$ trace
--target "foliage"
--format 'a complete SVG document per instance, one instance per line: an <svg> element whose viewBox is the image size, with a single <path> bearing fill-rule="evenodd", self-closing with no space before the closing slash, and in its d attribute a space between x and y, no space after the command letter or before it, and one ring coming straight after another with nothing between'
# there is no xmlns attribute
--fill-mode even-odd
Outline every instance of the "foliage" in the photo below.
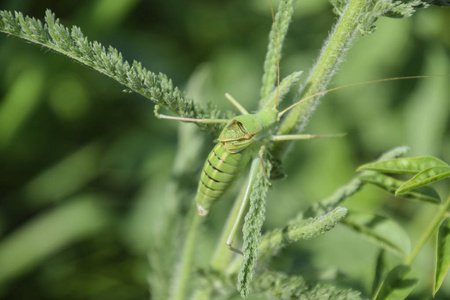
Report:
<svg viewBox="0 0 450 300"><path fill-rule="evenodd" d="M250 209L244 224L243 258L231 252L224 246L228 225L222 225L229 209L232 222L235 208L231 209L224 199L206 220L196 215L192 205L193 190L204 153L210 146L196 130L188 126L180 126L178 149L165 140L175 133L169 122L150 119L151 107L128 93L117 98L117 88L96 79L95 74L41 52L36 59L35 49L16 51L17 58L32 56L21 63L11 64L14 45L1 49L0 63L5 66L1 80L7 88L0 111L0 141L4 178L14 176L5 181L5 200L0 208L0 297L20 297L19 287L27 284L35 299L145 298L147 272L152 299L204 299L237 297L236 281L242 296L277 299L360 299L371 293L364 286L370 279L361 272L371 273L365 265L369 253L378 248L392 254L388 263L377 260L373 296L377 299L401 299L410 293L433 293L444 298L449 292L443 283L448 267L448 200L440 204L440 194L449 193L444 187L437 191L428 185L449 176L446 153L437 153L450 138L438 136L430 143L424 143L424 139L442 131L448 121L448 106L429 97L430 91L441 90L436 99L445 99L446 84L425 88L431 115L435 120L426 126L416 125L413 111L408 125L417 144L434 146L416 157L403 158L407 148L399 147L387 152L375 162L366 165L344 186L342 181L350 177L352 166L398 143L398 134L388 138L387 132L401 131L400 114L387 121L394 105L407 111L414 108L427 118L420 105L423 100L379 107L379 99L387 97L381 89L373 93L377 99L350 100L339 122L335 110L311 123L312 130L348 131L348 140L302 143L301 157L288 152L290 142L268 144L272 159L265 160L266 174L282 174L281 162L292 180L283 182L271 181L274 191L269 192L269 183L260 172L253 184ZM256 48L248 46L250 53L239 61L241 53L223 44L216 36L226 41L223 29L217 29L218 35L210 34L198 19L218 10L209 2L201 9L214 8L207 12L181 5L169 11L173 16L167 30L185 20L184 28L195 28L194 34L178 35L182 47L174 47L166 31L162 31L160 40L181 51L167 59L178 77L184 78L199 61L192 49L202 46L206 49L217 43L217 49L227 52L218 73L208 69L221 64L220 52L207 58L214 63L196 70L186 88L194 97L180 91L165 74L147 70L138 62L128 63L117 50L88 40L78 27L65 28L48 9L44 23L16 12L0 11L0 30L65 55L108 76L126 87L181 116L200 118L230 117L231 113L222 113L213 103L205 107L197 99L214 98L204 85L224 79L235 61L241 70L233 83L253 96L260 90L259 108L272 106L277 96L292 102L325 90L358 37L372 34L381 16L408 17L419 7L426 7L427 2L417 1L332 1L339 18L299 93L288 93L300 80L299 64L288 64L280 69L290 74L281 81L279 91L275 89L277 56L292 62L300 59L287 55L291 50L282 50L293 16L296 1L282 0L278 9L266 56L262 87L247 84L245 72ZM437 233L435 282L432 288L423 286L414 271L423 269L423 264L412 264L428 239ZM279 135L303 130L321 98L315 96L290 112L277 129ZM251 4L222 4L234 18L252 16L247 10L258 11L256 2ZM141 42L146 38L136 30L128 29L122 44L127 57L137 53L131 37ZM131 1L111 15L106 27L113 28L138 2ZM365 256L362 262L348 254L345 259L331 261L342 245L350 252L359 249ZM421 236L409 254L410 238L394 219ZM256 26L248 24L240 37L235 32L233 37L246 45L255 44L246 40ZM370 124L367 109L353 110L366 105L384 126L381 137L376 135L380 123ZM308 18L294 27L295 34L308 32L315 23ZM153 70L158 69L158 60L169 52L164 49L149 55ZM351 277L343 282L340 275L321 274L336 265ZM375 246L347 240L352 232L371 241ZM44 97L45 90L50 91L48 109L32 102ZM110 11L89 6L94 21ZM194 59L190 71L183 71L182 57ZM394 199L366 186L375 185L400 198ZM217 134L221 127L216 125L201 125L208 133ZM367 143L354 141L358 127L362 129ZM334 144L327 155L318 155L324 143ZM364 59L369 55L375 64L379 63L374 52L362 51ZM390 173L411 173L413 178L394 177ZM348 157L363 152L365 157L359 157L352 163ZM394 52L386 61L402 61ZM269 9L265 6L265 23L270 24ZM88 89L79 87L85 81L94 81ZM403 198L422 200L418 203L401 202ZM44 88L43 78L55 82ZM327 8L327 17L315 17L321 20L332 20ZM184 40L189 38L196 42L194 47ZM446 58L431 52L425 56ZM317 197L326 197L321 201L307 202ZM138 127L145 123L149 134ZM416 224L431 224L425 230ZM399 71L421 71L402 67ZM150 270L143 269L147 257ZM166 4L152 4L164 10ZM30 91L21 96L14 91ZM217 18L213 23L219 24L225 20ZM21 43L5 38L6 43ZM411 221L401 220L406 213ZM448 72L434 69L430 73ZM149 50L157 46L147 43ZM355 127L346 127L351 120ZM428 153L442 157L423 156ZM366 214L355 213L362 208ZM223 226L222 237L216 241Z"/></svg>

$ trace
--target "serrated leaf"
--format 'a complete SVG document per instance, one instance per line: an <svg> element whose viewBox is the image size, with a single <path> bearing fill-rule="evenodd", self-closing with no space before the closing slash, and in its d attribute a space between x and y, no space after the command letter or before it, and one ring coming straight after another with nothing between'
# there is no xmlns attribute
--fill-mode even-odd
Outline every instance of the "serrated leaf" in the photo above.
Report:
<svg viewBox="0 0 450 300"><path fill-rule="evenodd" d="M410 251L410 239L406 233L398 224L391 220L381 216L363 213L350 213L342 222L357 232L363 235L365 238L379 246L397 255L402 256L407 255Z"/></svg>
<svg viewBox="0 0 450 300"><path fill-rule="evenodd" d="M367 172L359 177L362 181L376 185L393 194L395 194L397 190L404 182L392 177L381 173L373 172ZM436 203L440 203L441 201L439 194L432 188L427 186L422 187L409 191L398 196L406 198L412 198L429 202Z"/></svg>
<svg viewBox="0 0 450 300"><path fill-rule="evenodd" d="M396 191L396 195L401 194L414 189L427 185L431 183L445 178L450 177L450 166L437 166L426 169L419 173L411 179L402 184Z"/></svg>
<svg viewBox="0 0 450 300"><path fill-rule="evenodd" d="M410 271L410 267L405 265L399 265L390 271L385 280L378 291L377 295L373 298L376 300L404 300L410 293L414 288L418 281L417 279L407 278Z"/></svg>
<svg viewBox="0 0 450 300"><path fill-rule="evenodd" d="M441 286L450 266L450 219L448 216L441 224L438 232L436 252L436 260L435 273L434 284L433 295L435 295Z"/></svg>
<svg viewBox="0 0 450 300"><path fill-rule="evenodd" d="M445 162L437 158L430 156L419 156L421 157L404 158L400 158L389 160L375 162L363 165L358 168L357 171L367 170L371 170L385 173L408 174L415 174L424 170L432 167L443 166L449 166Z"/></svg>

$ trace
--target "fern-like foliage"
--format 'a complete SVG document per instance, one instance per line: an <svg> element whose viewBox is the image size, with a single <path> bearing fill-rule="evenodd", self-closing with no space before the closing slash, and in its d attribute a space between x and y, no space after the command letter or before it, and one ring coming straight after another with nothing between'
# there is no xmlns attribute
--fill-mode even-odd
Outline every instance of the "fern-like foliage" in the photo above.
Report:
<svg viewBox="0 0 450 300"><path fill-rule="evenodd" d="M277 81L277 66L282 54L282 49L294 11L294 7L296 0L282 0L279 5L272 29L269 35L269 42L266 56L264 64L264 74L262 80L261 93L261 100L258 107L261 109L268 107L272 107L275 102L274 97L269 97L274 89Z"/></svg>
<svg viewBox="0 0 450 300"><path fill-rule="evenodd" d="M259 250L260 254L259 259L263 259L269 255L275 255L279 249L283 248L289 244L297 241L310 239L324 234L335 227L347 214L347 209L342 207L338 207L327 214L315 218L311 218L304 220L292 222L287 225L283 228L277 228L265 234L262 239Z"/></svg>
<svg viewBox="0 0 450 300"><path fill-rule="evenodd" d="M265 218L265 211L266 205L265 201L270 184L265 176L270 177L271 163L267 160L265 162L265 174L262 169L258 172L250 197L250 207L245 219L243 230L243 251L244 255L238 276L238 283L237 287L240 292L242 297L246 298L249 292L249 288L253 277L253 273L256 265L261 236L261 231Z"/></svg>
<svg viewBox="0 0 450 300"><path fill-rule="evenodd" d="M334 299L358 300L361 299L360 292L349 289L338 288L330 284L313 283L306 281L302 276L289 276L280 272L267 272L255 278L254 289L259 292L264 292L268 299L296 300L325 299L329 300Z"/></svg>
<svg viewBox="0 0 450 300"><path fill-rule="evenodd" d="M106 48L97 41L90 42L84 35L79 27L74 26L70 29L62 25L51 11L47 9L44 24L39 20L25 16L19 12L0 11L0 31L40 45L67 56L108 76L135 92L172 111L180 116L200 119L211 118L229 118L230 114L226 115L211 105L206 110L187 97L179 88L175 87L170 79L162 73L156 74L143 67L141 63L135 61L131 64L123 59L122 54L116 49L110 46ZM222 124L198 124L210 133L217 134L221 131Z"/></svg>

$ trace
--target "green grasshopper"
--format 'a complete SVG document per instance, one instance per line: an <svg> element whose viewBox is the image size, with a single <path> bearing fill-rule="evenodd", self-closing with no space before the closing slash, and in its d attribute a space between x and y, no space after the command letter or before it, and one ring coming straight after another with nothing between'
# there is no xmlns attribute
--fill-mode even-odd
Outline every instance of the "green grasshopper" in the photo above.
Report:
<svg viewBox="0 0 450 300"><path fill-rule="evenodd" d="M213 204L222 198L222 197L239 176L252 157L256 157L259 155L264 170L263 160L262 156L266 145L271 141L301 140L317 138L333 137L338 135L314 135L308 134L286 135L273 135L272 133L280 119L281 116L294 107L302 102L327 92L327 91L305 98L301 100L280 112L277 109L277 98L273 107L266 108L256 113L251 114L244 108L231 96L227 93L225 96L242 114L229 120L223 119L197 119L177 117L158 114L159 107L155 105L155 115L159 118L166 119L179 120L189 122L212 123L227 123L218 138L218 142L207 157L201 174L195 199L199 215L203 216L207 215ZM236 221L227 243L230 249L241 252L231 247L232 240L241 218L243 217L241 213ZM245 208L247 198L241 206Z"/></svg>
<svg viewBox="0 0 450 300"><path fill-rule="evenodd" d="M191 122L223 123L227 123L218 138L218 142L208 156L204 165L200 179L195 200L198 210L199 215L203 216L207 215L210 210L212 205L222 197L239 176L252 157L260 156L261 158L266 144L270 141L277 141L296 140L329 137L334 135L312 135L308 134L279 136L271 134L281 116L290 109L294 107L294 105L283 111L279 112L276 107L267 108L253 114L248 113L238 102L227 93L226 96L242 113L242 115L237 116L230 120L222 119L199 119L181 118L162 115L158 113L158 106L155 110L155 113L158 118L179 120ZM298 101L295 105L301 104Z"/></svg>
<svg viewBox="0 0 450 300"><path fill-rule="evenodd" d="M265 148L264 145L271 140L276 141L308 139L329 136L303 135L293 135L277 136L271 134L281 116L289 109L295 106L290 107L283 112L279 112L276 107L267 108L253 114L248 113L237 101L228 94L226 96L243 114L228 120L214 120L208 119L206 120L173 117L159 114L156 107L155 112L158 118L173 119L192 122L227 123L218 138L218 142L208 156L203 168L199 183L195 200L198 209L198 213L202 216L207 215L211 208L211 206L221 198L241 173L252 157L261 156Z"/></svg>

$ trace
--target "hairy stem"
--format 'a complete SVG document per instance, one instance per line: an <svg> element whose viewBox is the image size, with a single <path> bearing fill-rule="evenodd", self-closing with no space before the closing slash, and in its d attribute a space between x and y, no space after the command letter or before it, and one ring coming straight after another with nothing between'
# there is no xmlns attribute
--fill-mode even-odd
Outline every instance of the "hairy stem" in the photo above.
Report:
<svg viewBox="0 0 450 300"><path fill-rule="evenodd" d="M332 77L335 73L350 47L351 44L358 34L358 27L361 17L369 5L370 1L366 0L351 0L349 2L324 45L321 52L320 56L310 74L306 84L303 88L302 97L307 97L325 90ZM320 97L315 97L295 107L283 121L276 135L283 135L288 134L302 130L318 103ZM287 149L288 143L274 143L273 152L276 158L282 158Z"/></svg>

